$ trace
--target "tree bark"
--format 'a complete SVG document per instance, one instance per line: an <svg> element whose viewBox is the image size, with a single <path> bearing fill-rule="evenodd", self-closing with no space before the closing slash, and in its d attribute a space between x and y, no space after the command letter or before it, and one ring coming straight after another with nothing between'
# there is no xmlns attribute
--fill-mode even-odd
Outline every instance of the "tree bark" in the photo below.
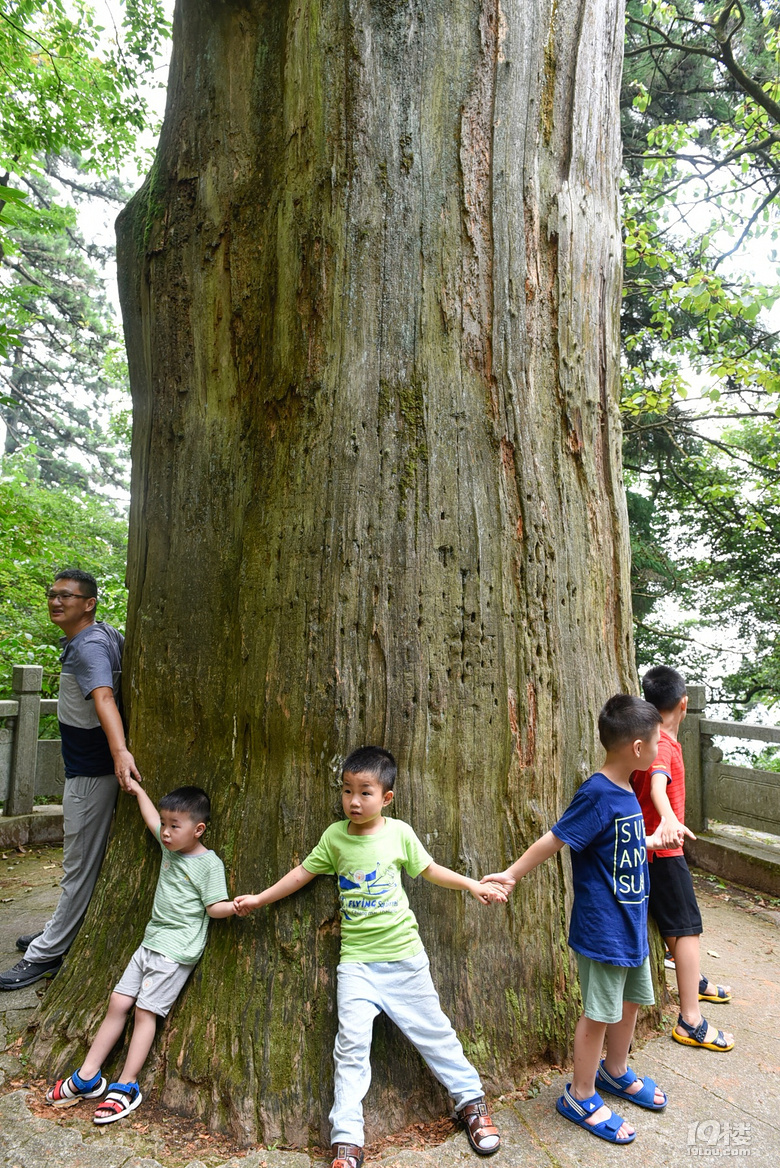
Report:
<svg viewBox="0 0 780 1168"><path fill-rule="evenodd" d="M410 821L437 861L476 876L506 864L548 828L598 761L595 716L609 694L632 686L627 535L621 482L617 402L620 283L618 86L622 59L623 4L618 0L179 0L166 120L152 174L118 221L124 315L134 400L133 485L126 664L132 746L154 798L184 781L204 785L214 800L209 842L225 859L233 892L260 890L302 859L339 810L339 759L364 742L388 746L400 761L394 813ZM322 1139L331 1094L338 928L334 882L321 878L297 896L245 921L214 922L205 955L160 1038L154 1076L166 1103L254 1141ZM488 908L417 880L410 893L443 1002L491 1091L509 1089L530 1062L566 1056L579 1008L566 939L569 860L554 860L527 878L507 909ZM133 806L123 799L99 891L71 961L51 989L35 1046L42 1057L85 1040L145 922L158 858ZM444 1111L444 1094L403 1039L379 1023L367 1110L371 1137Z"/></svg>

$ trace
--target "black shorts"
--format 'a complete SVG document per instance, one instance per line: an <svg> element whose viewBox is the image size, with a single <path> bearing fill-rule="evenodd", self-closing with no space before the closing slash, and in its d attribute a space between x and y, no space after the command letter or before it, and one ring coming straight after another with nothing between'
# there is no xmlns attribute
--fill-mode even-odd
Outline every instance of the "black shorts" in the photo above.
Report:
<svg viewBox="0 0 780 1168"><path fill-rule="evenodd" d="M702 919L696 898L691 875L684 856L655 857L649 865L650 875L649 913L653 916L663 937L698 936L703 932Z"/></svg>

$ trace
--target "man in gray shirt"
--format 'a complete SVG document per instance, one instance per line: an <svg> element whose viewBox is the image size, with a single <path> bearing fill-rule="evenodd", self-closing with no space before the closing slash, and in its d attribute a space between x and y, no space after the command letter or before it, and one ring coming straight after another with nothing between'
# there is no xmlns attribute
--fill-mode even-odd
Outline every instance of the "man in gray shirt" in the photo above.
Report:
<svg viewBox="0 0 780 1168"><path fill-rule="evenodd" d="M132 755L127 748L121 710L121 665L124 636L111 626L95 620L97 585L93 575L78 569L59 571L48 594L49 616L63 632L58 714L66 779L63 800L64 834L63 874L60 897L53 916L41 933L18 938L17 945L26 955L14 967L0 974L0 990L19 989L56 974L82 923L96 882L105 851L119 785L128 791L131 779L142 781Z"/></svg>

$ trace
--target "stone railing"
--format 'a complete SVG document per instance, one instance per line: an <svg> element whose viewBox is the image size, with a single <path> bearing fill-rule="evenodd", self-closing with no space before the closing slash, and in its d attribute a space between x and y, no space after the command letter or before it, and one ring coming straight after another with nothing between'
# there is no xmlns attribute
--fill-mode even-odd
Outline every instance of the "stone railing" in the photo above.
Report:
<svg viewBox="0 0 780 1168"><path fill-rule="evenodd" d="M56 713L57 700L41 699L42 666L14 666L12 684L13 699L0 701L0 719L4 719L4 726L0 731L0 799L4 801L4 817L23 816L32 813L36 796L61 797L64 786L64 773L59 740L39 740L39 722L42 715Z"/></svg>
<svg viewBox="0 0 780 1168"><path fill-rule="evenodd" d="M736 834L734 829L744 828L780 837L780 774L724 763L722 751L713 745L713 736L780 744L780 729L705 718L706 694L703 686L689 686L688 716L679 729L686 770L686 823L699 838L686 842L686 854L694 865L774 895L780 895L780 847ZM56 713L57 701L41 699L42 668L38 666L15 666L13 672L13 700L0 702L0 718L6 721L0 732L0 799L5 800L4 818L31 815L36 796L61 796L65 782L59 740L38 740L40 715ZM713 827L710 821L728 828Z"/></svg>
<svg viewBox="0 0 780 1168"><path fill-rule="evenodd" d="M734 829L743 829L780 837L780 773L725 763L722 751L713 744L713 738L732 738L780 745L780 728L709 719L705 716L706 694L703 686L689 686L688 714L679 731L686 771L686 824L699 838L686 844L686 854L693 863L707 870L774 895L780 895L780 840L760 839Z"/></svg>

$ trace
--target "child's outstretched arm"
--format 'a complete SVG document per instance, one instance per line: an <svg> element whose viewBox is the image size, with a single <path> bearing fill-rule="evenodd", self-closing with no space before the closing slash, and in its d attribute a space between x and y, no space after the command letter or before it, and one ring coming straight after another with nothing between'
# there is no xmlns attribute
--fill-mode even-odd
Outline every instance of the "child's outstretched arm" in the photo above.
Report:
<svg viewBox="0 0 780 1168"><path fill-rule="evenodd" d="M136 797L141 815L146 825L152 834L156 834L161 823L160 816L156 806L147 793L137 780L131 777L127 779L126 792Z"/></svg>
<svg viewBox="0 0 780 1168"><path fill-rule="evenodd" d="M667 791L669 779L666 773L660 769L651 774L650 785L650 798L657 812L661 817L661 823L655 831L659 831L664 824L664 842L652 846L655 848L674 848L681 846L682 840L685 836L696 840L694 833L679 821L672 808Z"/></svg>
<svg viewBox="0 0 780 1168"><path fill-rule="evenodd" d="M213 919L220 919L229 917L237 913L234 900L225 900L212 903L206 907L206 911L209 917Z"/></svg>
<svg viewBox="0 0 780 1168"><path fill-rule="evenodd" d="M532 845L508 868L504 872L491 874L482 877L482 883L495 883L505 888L507 892L511 891L516 882L537 866L555 854L563 848L564 842L556 837L553 832L549 831Z"/></svg>
<svg viewBox="0 0 780 1168"><path fill-rule="evenodd" d="M505 891L497 884L492 885L479 882L456 872L436 863L432 863L420 873L426 880L440 887L457 890L466 890L484 905L495 901L505 902L507 898Z"/></svg>
<svg viewBox="0 0 780 1168"><path fill-rule="evenodd" d="M671 836L664 816L662 816L658 826L653 834L646 837L646 846L647 850L652 850L665 849L671 847L682 847L684 840L684 833L682 825L679 826L676 836ZM674 839L672 843L669 842L670 838Z"/></svg>
<svg viewBox="0 0 780 1168"><path fill-rule="evenodd" d="M298 865L273 885L258 894L245 894L236 897L233 902L237 916L247 916L253 910L275 902L290 895L313 880L317 874L308 871L302 865Z"/></svg>

